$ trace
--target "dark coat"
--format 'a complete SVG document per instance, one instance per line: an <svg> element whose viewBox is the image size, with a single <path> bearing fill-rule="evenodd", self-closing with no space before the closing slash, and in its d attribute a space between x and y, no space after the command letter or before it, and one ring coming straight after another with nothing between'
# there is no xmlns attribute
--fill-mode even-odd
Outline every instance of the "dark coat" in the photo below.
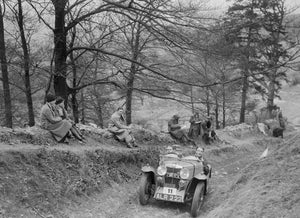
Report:
<svg viewBox="0 0 300 218"><path fill-rule="evenodd" d="M185 133L184 134L184 130L182 130L180 125L178 123L178 118L174 118L174 116L168 123L168 130L171 135L175 138L179 140L181 140L183 137Z"/></svg>
<svg viewBox="0 0 300 218"><path fill-rule="evenodd" d="M191 138L197 138L201 133L201 122L199 116L195 115L193 115L192 117L191 115L190 122L190 126L188 136Z"/></svg>
<svg viewBox="0 0 300 218"><path fill-rule="evenodd" d="M127 126L126 126L124 117L117 112L115 112L111 117L108 126L108 130L112 133L121 141L125 141L127 144L130 143L134 142L134 138L130 133Z"/></svg>

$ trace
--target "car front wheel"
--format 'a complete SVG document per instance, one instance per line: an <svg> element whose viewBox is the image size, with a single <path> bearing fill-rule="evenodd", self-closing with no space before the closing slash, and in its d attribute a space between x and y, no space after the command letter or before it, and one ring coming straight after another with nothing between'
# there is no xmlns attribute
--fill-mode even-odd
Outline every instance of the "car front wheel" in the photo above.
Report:
<svg viewBox="0 0 300 218"><path fill-rule="evenodd" d="M204 196L204 189L205 187L204 182L199 182L196 187L193 198L192 203L191 209L191 213L192 217L196 217L199 216L201 208L203 204Z"/></svg>
<svg viewBox="0 0 300 218"><path fill-rule="evenodd" d="M139 193L139 200L141 205L147 205L151 197L152 180L151 175L152 174L146 173L144 173L141 178L140 182Z"/></svg>

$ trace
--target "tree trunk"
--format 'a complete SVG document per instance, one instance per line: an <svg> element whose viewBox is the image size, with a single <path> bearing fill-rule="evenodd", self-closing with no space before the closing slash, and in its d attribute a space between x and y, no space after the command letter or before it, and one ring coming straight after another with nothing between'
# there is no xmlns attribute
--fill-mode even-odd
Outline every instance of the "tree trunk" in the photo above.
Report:
<svg viewBox="0 0 300 218"><path fill-rule="evenodd" d="M192 114L196 113L195 112L194 103L193 90L193 86L191 86L191 97L190 95L192 109Z"/></svg>
<svg viewBox="0 0 300 218"><path fill-rule="evenodd" d="M209 94L209 90L210 89L206 88L206 104L207 112L207 116L210 116L210 102L208 101L210 100L209 96L210 98Z"/></svg>
<svg viewBox="0 0 300 218"><path fill-rule="evenodd" d="M73 114L74 121L75 123L79 123L79 116L78 103L76 97L76 93L72 93L71 96L71 102Z"/></svg>
<svg viewBox="0 0 300 218"><path fill-rule="evenodd" d="M130 72L129 78L127 84L126 103L126 124L129 125L132 123L132 119L131 115L132 109L132 102L133 88L135 76L138 70L138 66L134 63L131 63ZM133 57L132 59L137 62L139 54L139 50L140 40L139 42L141 30L140 28L140 24L138 24L136 33L135 38L133 41L133 44L131 45ZM134 35L131 36L134 38Z"/></svg>
<svg viewBox="0 0 300 218"><path fill-rule="evenodd" d="M97 95L97 112L96 112L98 119L98 124L102 129L104 126L103 117L103 113L102 108L103 106L102 105L101 96L100 99Z"/></svg>
<svg viewBox="0 0 300 218"><path fill-rule="evenodd" d="M84 124L85 124L85 116L84 103L85 105L84 98L84 93L82 89L81 92L81 106L82 104L81 109L81 123Z"/></svg>
<svg viewBox="0 0 300 218"><path fill-rule="evenodd" d="M277 53L274 46L273 48L274 50L271 57L270 64L271 67L274 68L272 72L268 75L269 79L268 94L267 101L267 105L268 115L267 113L268 118L271 118L272 116L272 111L274 108L274 101L276 89L275 86L277 75L277 66L279 59L279 57L275 54ZM279 42L280 35L278 31L275 33L273 33L274 38L276 43L280 43Z"/></svg>
<svg viewBox="0 0 300 218"><path fill-rule="evenodd" d="M75 89L71 90L71 104L73 115L74 121L75 123L79 123L79 118L78 103L76 98L77 92ZM73 79L72 83L73 87L74 88L77 86L77 70L75 61L74 56L72 51L70 54L71 65L72 67ZM75 33L74 31L72 38L72 42L70 46L70 47L72 46L73 48L73 44L75 37Z"/></svg>
<svg viewBox="0 0 300 218"><path fill-rule="evenodd" d="M219 113L219 107L218 98L216 95L215 99L216 97L215 101L215 105L216 103L215 108L215 115L216 129L220 129L220 126L218 121Z"/></svg>
<svg viewBox="0 0 300 218"><path fill-rule="evenodd" d="M67 33L65 29L65 7L68 1L69 0L52 0L55 10L55 18L54 41L54 61L55 65L54 84L54 88L56 96L60 96L63 97L67 102L68 96L68 87L66 82L67 68L66 60L67 58L67 54L66 41Z"/></svg>
<svg viewBox="0 0 300 218"><path fill-rule="evenodd" d="M17 19L21 37L21 41L24 58L24 70L25 74L24 75L25 87L25 91L27 103L28 113L28 121L29 119L28 125L30 126L34 126L35 124L34 114L32 98L31 90L30 77L30 60L28 48L25 36L24 29L22 4L21 0L18 0L18 17Z"/></svg>
<svg viewBox="0 0 300 218"><path fill-rule="evenodd" d="M226 95L225 86L223 83L222 88L222 101L223 99L222 104L222 117L223 115L222 124L223 128L225 128L226 124ZM223 76L223 81L225 81L225 79Z"/></svg>
<svg viewBox="0 0 300 218"><path fill-rule="evenodd" d="M127 84L126 102L126 111L125 109L126 117L126 124L129 125L130 125L132 121L131 117L132 107L132 99L133 89L134 81L134 77L136 73L136 65L133 63L131 63L131 68L129 78Z"/></svg>
<svg viewBox="0 0 300 218"><path fill-rule="evenodd" d="M248 79L248 75L246 74L249 74L245 72L245 74L243 78L242 89L242 97L241 101L240 118L239 123L244 123L245 121L246 102L248 89L249 84Z"/></svg>
<svg viewBox="0 0 300 218"><path fill-rule="evenodd" d="M267 106L268 114L268 118L271 118L272 111L274 106L275 88L276 73L271 73L273 74L269 77L270 79L270 81L268 91Z"/></svg>
<svg viewBox="0 0 300 218"><path fill-rule="evenodd" d="M10 91L8 73L5 44L4 31L4 24L3 20L2 7L0 2L0 54L1 68L2 74L3 92L4 96L5 116L5 123L4 125L9 128L12 128L13 124L12 119L12 109Z"/></svg>

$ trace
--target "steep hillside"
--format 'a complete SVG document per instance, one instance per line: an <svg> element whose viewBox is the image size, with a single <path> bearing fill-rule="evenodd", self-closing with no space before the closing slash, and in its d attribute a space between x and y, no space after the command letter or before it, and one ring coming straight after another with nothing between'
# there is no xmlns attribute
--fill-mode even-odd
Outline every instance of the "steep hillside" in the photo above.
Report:
<svg viewBox="0 0 300 218"><path fill-rule="evenodd" d="M294 218L299 217L300 211L300 146L300 133L296 132L290 139L279 144L266 158L253 161L241 170L239 174L232 178L228 192L228 195L224 202L209 213L206 217L285 217Z"/></svg>

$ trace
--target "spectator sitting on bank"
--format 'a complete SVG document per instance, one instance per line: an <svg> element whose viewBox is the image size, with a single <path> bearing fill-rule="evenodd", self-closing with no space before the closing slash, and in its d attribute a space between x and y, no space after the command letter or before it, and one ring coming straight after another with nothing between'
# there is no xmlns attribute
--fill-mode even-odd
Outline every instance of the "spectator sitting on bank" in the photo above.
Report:
<svg viewBox="0 0 300 218"><path fill-rule="evenodd" d="M108 130L112 133L113 133L116 138L120 141L125 141L127 145L128 148L137 147L138 147L135 142L135 140L131 133L130 127L125 124L125 120L123 114L123 110L120 106L120 108L118 108L116 112L112 114L108 126Z"/></svg>
<svg viewBox="0 0 300 218"><path fill-rule="evenodd" d="M65 108L64 99L62 97L58 96L56 99L55 103L56 105L56 109L58 114L62 119L66 119L67 120L72 124L72 128L70 132L74 135L75 138L82 142L85 142L85 138L81 132L78 128L75 123L69 116ZM71 136L71 134L68 135Z"/></svg>
<svg viewBox="0 0 300 218"><path fill-rule="evenodd" d="M65 119L63 119L58 115L56 107L55 102L56 99L54 95L50 94L49 93L46 97L46 103L42 106L41 111L41 127L44 129L48 130L57 141L60 142L68 143L68 141L67 136L72 127L72 123Z"/></svg>
<svg viewBox="0 0 300 218"><path fill-rule="evenodd" d="M193 139L197 138L200 135L201 131L201 123L200 119L199 112L195 112L191 117L189 121L190 123L190 127L189 131L188 136Z"/></svg>
<svg viewBox="0 0 300 218"><path fill-rule="evenodd" d="M174 115L168 123L168 130L171 136L176 139L184 143L185 140L192 143L192 144L196 146L195 142L191 139L188 136L185 132L181 127L179 124L179 117L178 115Z"/></svg>

